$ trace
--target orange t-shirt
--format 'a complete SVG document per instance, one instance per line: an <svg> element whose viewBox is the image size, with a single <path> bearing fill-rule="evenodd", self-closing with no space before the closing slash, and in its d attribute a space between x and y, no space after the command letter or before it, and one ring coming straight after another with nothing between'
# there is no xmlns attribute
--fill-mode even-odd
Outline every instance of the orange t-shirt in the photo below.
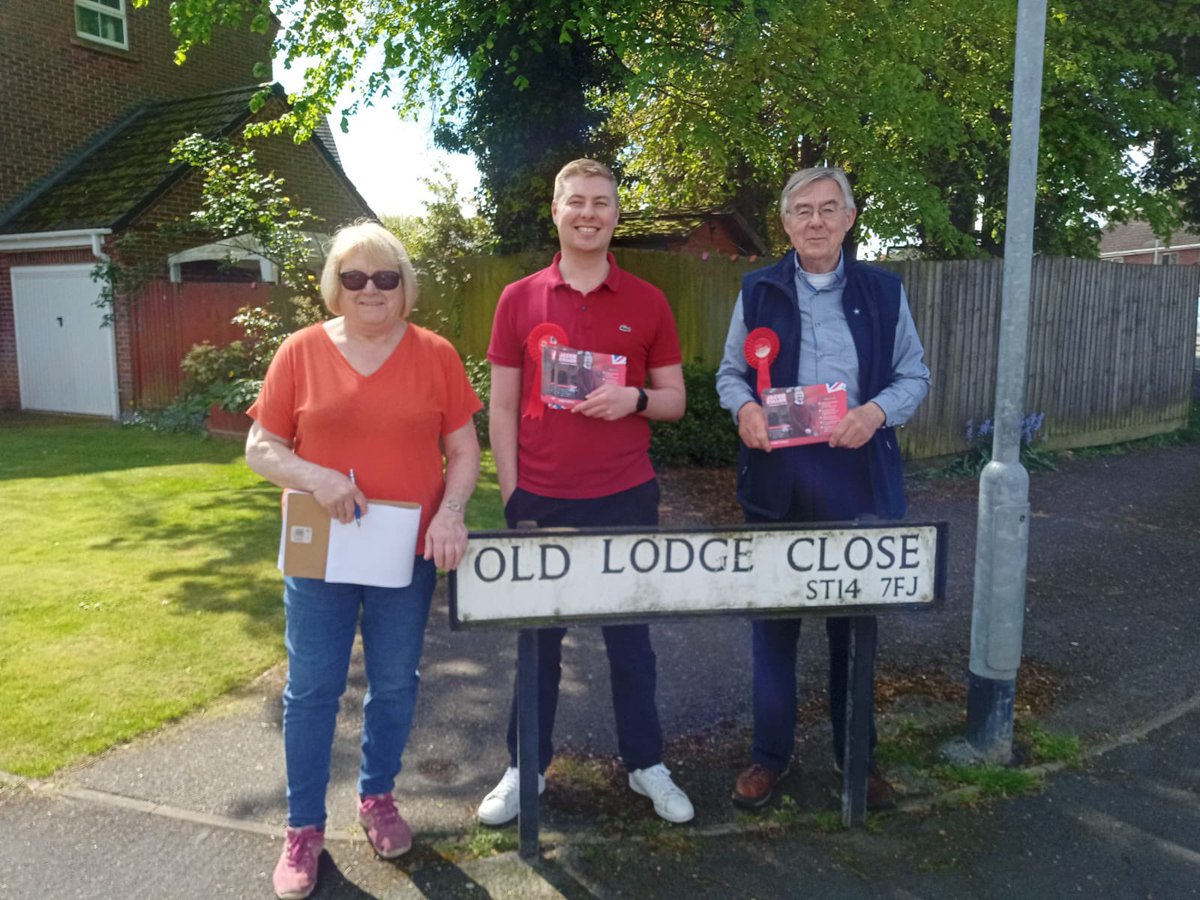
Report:
<svg viewBox="0 0 1200 900"><path fill-rule="evenodd" d="M425 531L444 493L443 457L439 439L465 425L482 406L469 383L464 366L452 344L438 335L410 323L399 344L382 366L368 377L356 371L337 348L321 323L289 335L270 364L260 395L247 412L266 430L290 442L295 453L303 459L348 474L353 468L357 484L369 498L420 503L422 512L416 553L423 554Z"/></svg>

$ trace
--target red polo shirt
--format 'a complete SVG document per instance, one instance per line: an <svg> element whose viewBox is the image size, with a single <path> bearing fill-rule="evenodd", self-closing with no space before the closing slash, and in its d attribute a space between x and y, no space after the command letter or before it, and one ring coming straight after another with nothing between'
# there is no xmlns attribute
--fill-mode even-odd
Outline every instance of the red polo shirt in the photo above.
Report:
<svg viewBox="0 0 1200 900"><path fill-rule="evenodd" d="M610 272L603 283L585 296L563 281L558 265L561 254L557 254L552 265L504 288L497 307L487 356L494 365L522 368L521 413L537 388L535 366L525 349L525 339L537 325L548 322L562 326L572 348L627 356L627 385L645 386L647 370L681 363L681 352L674 318L661 290L619 268L609 253ZM545 408L542 418L521 416L518 431L517 486L543 496L578 499L606 496L640 485L655 477L648 455L650 428L646 418L632 414L612 423L563 410Z"/></svg>

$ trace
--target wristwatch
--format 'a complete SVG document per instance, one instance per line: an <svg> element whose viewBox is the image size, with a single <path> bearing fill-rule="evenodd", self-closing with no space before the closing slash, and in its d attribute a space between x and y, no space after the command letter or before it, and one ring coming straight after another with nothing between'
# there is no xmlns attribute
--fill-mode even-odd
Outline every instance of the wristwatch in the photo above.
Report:
<svg viewBox="0 0 1200 900"><path fill-rule="evenodd" d="M635 413L640 413L646 410L648 405L648 396L644 388L638 386L638 396L635 409Z"/></svg>
<svg viewBox="0 0 1200 900"><path fill-rule="evenodd" d="M444 501L444 507L452 511L460 514L463 513L463 504L459 501L455 499L449 499Z"/></svg>

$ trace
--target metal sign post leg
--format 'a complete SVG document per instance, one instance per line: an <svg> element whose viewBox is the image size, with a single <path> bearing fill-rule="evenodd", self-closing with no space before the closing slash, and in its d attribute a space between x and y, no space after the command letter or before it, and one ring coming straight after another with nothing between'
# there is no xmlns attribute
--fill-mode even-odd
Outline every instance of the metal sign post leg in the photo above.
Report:
<svg viewBox="0 0 1200 900"><path fill-rule="evenodd" d="M518 811L519 857L526 859L535 858L539 855L538 734L538 632L534 629L522 629L518 637L518 684L517 689L518 725L519 813Z"/></svg>
<svg viewBox="0 0 1200 900"><path fill-rule="evenodd" d="M872 616L852 617L847 662L849 682L847 694L845 757L842 761L843 782L842 787L842 821L846 827L857 827L865 821L867 784L870 750L870 725L873 708L874 662L877 634L877 623Z"/></svg>

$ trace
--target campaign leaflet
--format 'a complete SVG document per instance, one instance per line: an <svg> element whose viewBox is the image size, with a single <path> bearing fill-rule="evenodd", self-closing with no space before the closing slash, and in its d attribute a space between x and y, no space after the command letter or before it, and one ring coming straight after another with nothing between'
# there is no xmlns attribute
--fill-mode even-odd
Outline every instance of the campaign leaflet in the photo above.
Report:
<svg viewBox="0 0 1200 900"><path fill-rule="evenodd" d="M763 392L763 406L766 413L769 440L772 447L787 447L828 441L830 434L847 412L847 401L845 383L837 382L832 384L822 384L783 388L770 388Z"/></svg>
<svg viewBox="0 0 1200 900"><path fill-rule="evenodd" d="M627 356L575 349L562 345L548 345L543 348L541 400L552 408L568 409L583 401L589 393L604 384L626 385Z"/></svg>

